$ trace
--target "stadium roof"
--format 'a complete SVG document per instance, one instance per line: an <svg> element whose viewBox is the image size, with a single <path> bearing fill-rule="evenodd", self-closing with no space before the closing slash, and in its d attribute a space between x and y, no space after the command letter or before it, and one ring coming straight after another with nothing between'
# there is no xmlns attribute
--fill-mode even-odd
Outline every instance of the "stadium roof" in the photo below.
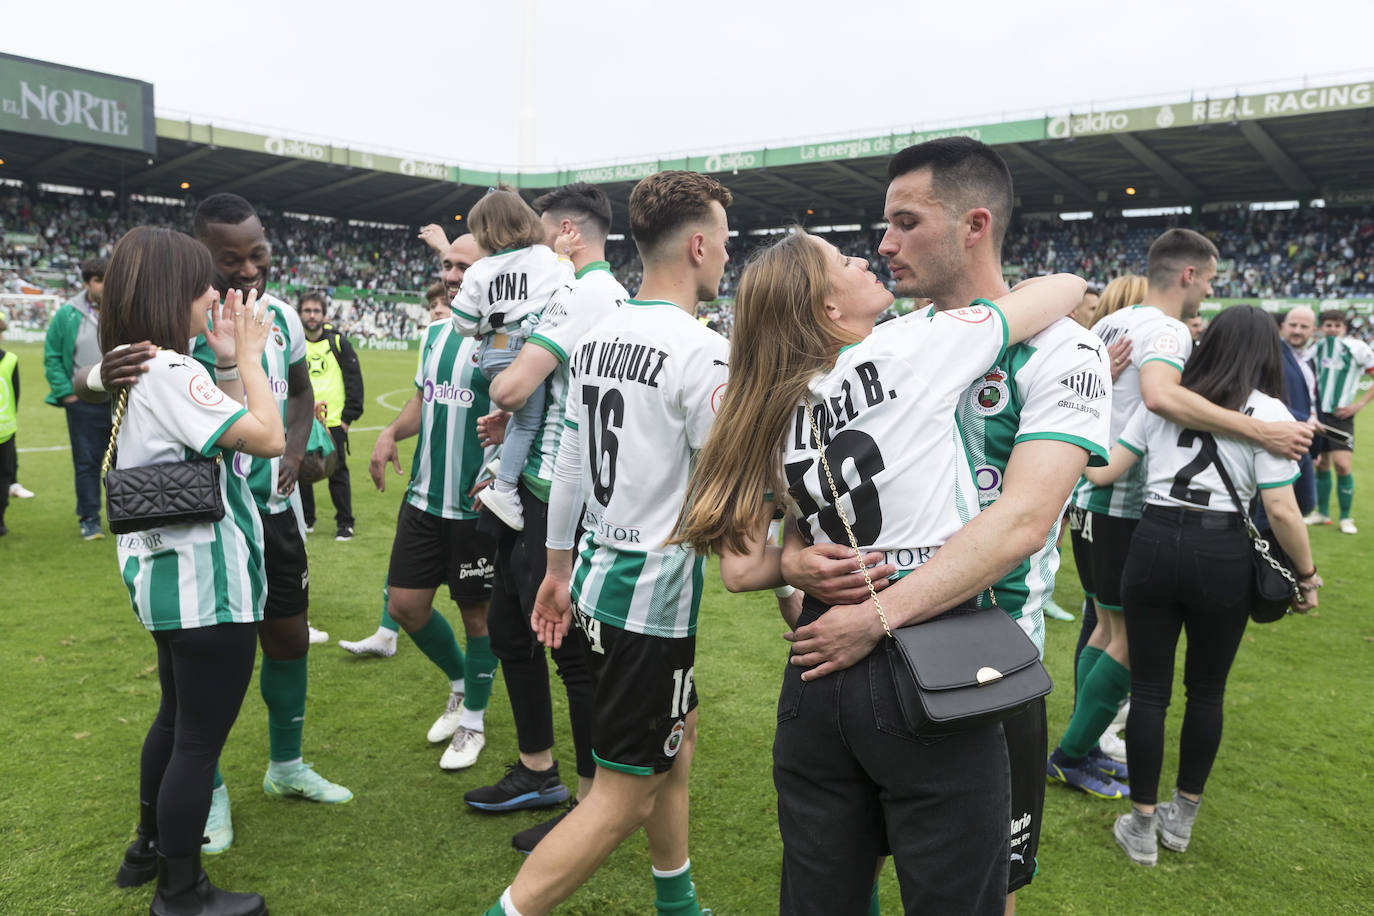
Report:
<svg viewBox="0 0 1374 916"><path fill-rule="evenodd" d="M745 230L796 222L811 225L864 224L881 219L886 162L892 151L934 137L966 134L998 147L1013 171L1021 212L1102 211L1234 201L1325 198L1329 204L1374 202L1374 81L1213 98L1196 98L1142 107L1067 113L995 123L897 131L852 139L536 172L497 171L362 150L343 145L161 117L155 118L155 151L131 138L117 148L101 137L41 136L16 118L3 76L10 59L0 61L0 177L175 198L229 190L279 210L416 225L433 220L450 225L497 181L510 182L531 199L543 189L580 179L602 184L613 199L621 227L630 190L637 180L662 168L687 168L717 175L735 194L731 225ZM129 92L145 87L150 122L152 88L138 83Z"/></svg>

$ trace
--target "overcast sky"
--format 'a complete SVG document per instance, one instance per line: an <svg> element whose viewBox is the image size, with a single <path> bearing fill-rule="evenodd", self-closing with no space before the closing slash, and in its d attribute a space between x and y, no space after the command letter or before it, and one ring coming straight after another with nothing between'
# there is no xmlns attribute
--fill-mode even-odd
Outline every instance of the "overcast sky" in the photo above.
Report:
<svg viewBox="0 0 1374 916"><path fill-rule="evenodd" d="M984 124L1021 111L1032 116L1136 97L1186 97L1190 91L1284 82L1307 75L1342 74L1322 82L1356 81L1374 76L1374 4L1366 0L1253 0L1247 4L1120 0L1116 3L991 0L876 2L718 2L534 0L534 163L547 166L616 162L928 125ZM64 1L5 4L0 51L152 81L159 113L341 142L360 148L424 154L455 165L521 165L523 0L473 2L241 0L215 4Z"/></svg>

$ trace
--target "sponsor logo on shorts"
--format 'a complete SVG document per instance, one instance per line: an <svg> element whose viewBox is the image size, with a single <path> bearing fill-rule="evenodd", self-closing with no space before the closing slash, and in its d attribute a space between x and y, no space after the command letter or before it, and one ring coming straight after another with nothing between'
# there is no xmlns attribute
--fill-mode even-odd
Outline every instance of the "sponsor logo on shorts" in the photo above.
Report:
<svg viewBox="0 0 1374 916"><path fill-rule="evenodd" d="M668 757L675 757L680 749L685 731L685 720L679 719L673 726L668 736L665 740L663 747L664 754Z"/></svg>
<svg viewBox="0 0 1374 916"><path fill-rule="evenodd" d="M494 568L486 557L477 558L476 563L465 563L460 566L459 575L460 580L465 580L475 578L489 579L494 573Z"/></svg>
<svg viewBox="0 0 1374 916"><path fill-rule="evenodd" d="M189 392L193 401L205 407L216 407L226 399L224 394L206 375L194 375L189 382Z"/></svg>
<svg viewBox="0 0 1374 916"><path fill-rule="evenodd" d="M1062 377L1058 383L1086 401L1096 400L1106 396L1108 389L1097 373L1091 370L1085 370Z"/></svg>
<svg viewBox="0 0 1374 916"><path fill-rule="evenodd" d="M1006 383L1007 375L999 370L994 370L986 375L970 394L970 407L983 417L995 416L1004 410L1009 400L1009 389Z"/></svg>

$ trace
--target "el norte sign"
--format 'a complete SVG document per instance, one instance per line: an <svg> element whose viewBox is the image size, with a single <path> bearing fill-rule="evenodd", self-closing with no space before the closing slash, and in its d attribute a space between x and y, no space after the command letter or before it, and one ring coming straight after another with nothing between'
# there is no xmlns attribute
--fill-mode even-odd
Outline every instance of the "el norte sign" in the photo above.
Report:
<svg viewBox="0 0 1374 916"><path fill-rule="evenodd" d="M0 130L154 153L156 149L156 125L153 110L153 85L146 82L4 54L0 54Z"/></svg>

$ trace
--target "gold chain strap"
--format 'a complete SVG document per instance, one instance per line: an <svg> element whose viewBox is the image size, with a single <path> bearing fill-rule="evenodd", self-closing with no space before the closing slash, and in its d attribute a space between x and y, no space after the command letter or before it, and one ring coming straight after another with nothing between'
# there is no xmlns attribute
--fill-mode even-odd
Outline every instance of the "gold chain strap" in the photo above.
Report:
<svg viewBox="0 0 1374 916"><path fill-rule="evenodd" d="M126 411L129 392L129 387L124 387L119 392L116 407L112 421L112 429L108 446L102 463L101 474L102 479L108 472L114 455L117 436Z"/></svg>
<svg viewBox="0 0 1374 916"><path fill-rule="evenodd" d="M808 420L815 436L819 457L829 485L833 499L833 505L843 524L851 544L857 556L864 579L884 629L889 638L895 638L890 627L880 601L873 586L863 554L840 502L840 498L826 457L822 439L809 402L805 406Z"/></svg>

